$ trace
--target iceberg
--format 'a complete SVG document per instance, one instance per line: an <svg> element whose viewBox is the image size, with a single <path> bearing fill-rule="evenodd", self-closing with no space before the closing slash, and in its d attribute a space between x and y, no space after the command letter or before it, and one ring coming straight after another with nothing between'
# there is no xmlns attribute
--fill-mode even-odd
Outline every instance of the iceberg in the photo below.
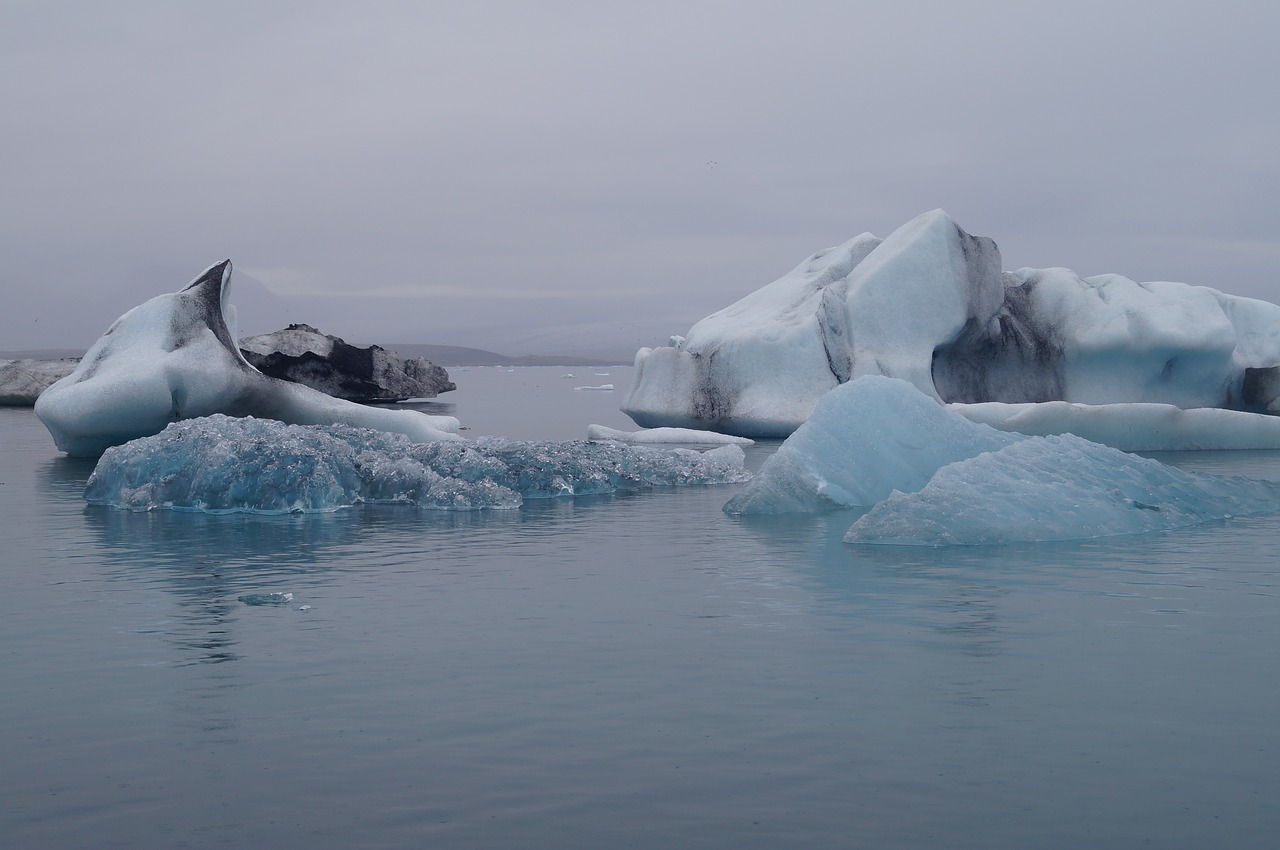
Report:
<svg viewBox="0 0 1280 850"><path fill-rule="evenodd" d="M51 360L25 359L15 360L0 360L0 406L33 406L40 395L52 384L71 373L79 361L73 358Z"/></svg>
<svg viewBox="0 0 1280 850"><path fill-rule="evenodd" d="M36 401L35 412L50 432L59 449L73 456L98 456L109 447L161 432L171 422L218 413L274 419L293 424L344 424L403 434L418 442L458 439L459 422L452 417L431 416L414 411L373 408L329 396L308 387L264 375L247 363L235 343L235 311L228 302L231 264L229 260L211 266L181 291L156 297L122 315L87 352L74 371L45 390Z"/></svg>
<svg viewBox="0 0 1280 850"><path fill-rule="evenodd" d="M405 358L380 346L359 347L305 324L291 324L285 329L239 340L238 347L247 362L266 375L306 385L332 396L360 402L393 402L416 398L430 398L456 389L446 370L424 358Z"/></svg>
<svg viewBox="0 0 1280 850"><path fill-rule="evenodd" d="M622 490L675 485L738 483L749 479L741 448L729 444L704 453L692 450L627 447L608 443L515 441L498 438L415 443L403 435L341 425L302 426L249 417L235 418L220 414L170 424L160 433L106 449L86 484L85 499L91 503L139 511L159 508L216 513L243 512L263 513L324 512L363 503L388 503L457 511L516 508L526 499L605 494Z"/></svg>
<svg viewBox="0 0 1280 850"><path fill-rule="evenodd" d="M635 431L623 431L592 423L587 430L587 439L593 441L610 441L629 444L654 445L679 444L692 445L751 445L755 442L750 439L716 432L679 428L658 428Z"/></svg>
<svg viewBox="0 0 1280 850"><path fill-rule="evenodd" d="M927 546L979 545L1068 540L1168 530L1233 517L1280 511L1280 485L1271 482L1187 472L1069 434L1020 440L1001 449L947 465L937 471L925 487L914 493L894 493L854 522L844 538L846 542Z"/></svg>
<svg viewBox="0 0 1280 850"><path fill-rule="evenodd" d="M749 436L787 436L807 419L825 393L860 376L879 375L906 380L936 401L967 404L1067 402L1094 405L1142 403L1260 413L1280 413L1280 306L1203 287L1170 282L1139 283L1114 274L1083 278L1062 267L1002 272L999 249L991 239L969 235L940 209L915 218L882 241L868 233L810 257L788 274L701 321L665 346L637 352L633 382L620 408L642 427L672 426L714 430Z"/></svg>
<svg viewBox="0 0 1280 850"><path fill-rule="evenodd" d="M725 504L724 511L732 515L806 513L874 505L895 491L910 492L922 489L940 467L985 452L995 451L1023 438L957 416L904 380L868 375L845 384L824 395L811 416L763 464L750 483Z"/></svg>

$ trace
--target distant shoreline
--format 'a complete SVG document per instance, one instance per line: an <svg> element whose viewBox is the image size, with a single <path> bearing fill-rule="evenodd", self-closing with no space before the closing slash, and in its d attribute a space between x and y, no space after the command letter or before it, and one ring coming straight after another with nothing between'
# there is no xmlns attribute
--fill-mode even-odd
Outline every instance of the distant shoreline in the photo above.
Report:
<svg viewBox="0 0 1280 850"><path fill-rule="evenodd" d="M624 366L633 364L633 356L609 358L571 356L567 355L508 355L482 349L460 346L406 343L394 344L378 344L382 347L408 358L425 357L436 365L445 367L478 366ZM86 349L68 348L51 348L4 351L0 351L0 359L19 360L41 360L78 359L84 355ZM370 343L360 343L364 346Z"/></svg>

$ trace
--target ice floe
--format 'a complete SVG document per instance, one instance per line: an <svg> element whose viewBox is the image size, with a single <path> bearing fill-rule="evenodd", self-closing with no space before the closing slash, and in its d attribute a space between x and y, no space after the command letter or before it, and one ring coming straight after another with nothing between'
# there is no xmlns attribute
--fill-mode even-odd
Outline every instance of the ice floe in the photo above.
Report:
<svg viewBox="0 0 1280 850"><path fill-rule="evenodd" d="M518 507L525 499L602 494L644 487L742 482L749 478L739 446L725 445L707 452L622 446L611 443L516 441L499 438L413 443L401 435L345 426L300 426L253 418L236 418L220 415L172 423L163 432L106 450L86 484L85 497L91 503L136 510L163 508L217 513L240 512L278 513L327 511L362 503L404 504L439 510L469 510Z"/></svg>

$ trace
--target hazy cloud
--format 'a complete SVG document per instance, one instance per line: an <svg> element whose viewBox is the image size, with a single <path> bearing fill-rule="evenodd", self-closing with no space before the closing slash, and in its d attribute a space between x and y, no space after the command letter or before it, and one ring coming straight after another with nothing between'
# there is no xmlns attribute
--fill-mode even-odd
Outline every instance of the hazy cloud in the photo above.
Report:
<svg viewBox="0 0 1280 850"><path fill-rule="evenodd" d="M1273 106L1280 10L1256 3L898 3L875 6L844 3L269 3L174 4L124 1L113 4L6 3L0 10L0 160L6 164L0 198L1 349L86 344L133 300L178 288L208 264L230 256L247 279L235 295L245 330L267 330L285 314L354 339L486 345L572 343L577 325L586 346L652 344L787 271L810 253L868 230L883 236L919 212L943 206L969 231L997 239L1008 267L1065 265L1085 274L1114 271L1139 279L1175 279L1277 301L1280 112Z"/></svg>

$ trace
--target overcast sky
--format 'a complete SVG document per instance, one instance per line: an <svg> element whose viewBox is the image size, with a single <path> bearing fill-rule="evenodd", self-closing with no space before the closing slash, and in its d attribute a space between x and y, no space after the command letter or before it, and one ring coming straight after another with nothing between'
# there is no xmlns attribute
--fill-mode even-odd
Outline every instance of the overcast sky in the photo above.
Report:
<svg viewBox="0 0 1280 850"><path fill-rule="evenodd" d="M1085 275L1114 271L1141 280L1171 278L1280 302L1280 7L1273 3L1085 2L730 2L330 3L4 2L0 6L0 350L87 345L123 311L152 295L181 288L207 265L230 256L242 332L259 332L303 320L354 341L473 344L513 353L652 345L790 270L809 254L868 230L882 237L920 212L941 206L970 232L997 240L1007 268L1065 266Z"/></svg>

